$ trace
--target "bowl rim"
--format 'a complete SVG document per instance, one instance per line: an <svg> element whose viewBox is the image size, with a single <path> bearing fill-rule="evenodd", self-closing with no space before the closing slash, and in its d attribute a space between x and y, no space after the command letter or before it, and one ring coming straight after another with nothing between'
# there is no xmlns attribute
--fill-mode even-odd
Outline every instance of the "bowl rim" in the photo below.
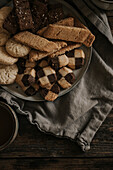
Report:
<svg viewBox="0 0 113 170"><path fill-rule="evenodd" d="M111 4L113 4L113 1L105 0L97 0L103 2L104 3Z"/></svg>
<svg viewBox="0 0 113 170"><path fill-rule="evenodd" d="M14 131L13 132L9 139L2 145L0 147L0 151L1 151L8 147L15 139L18 133L19 125L18 119L15 112L14 111L9 105L4 102L0 101L0 105L4 107L8 107L7 108L9 111L9 115L10 113L13 117L15 125Z"/></svg>

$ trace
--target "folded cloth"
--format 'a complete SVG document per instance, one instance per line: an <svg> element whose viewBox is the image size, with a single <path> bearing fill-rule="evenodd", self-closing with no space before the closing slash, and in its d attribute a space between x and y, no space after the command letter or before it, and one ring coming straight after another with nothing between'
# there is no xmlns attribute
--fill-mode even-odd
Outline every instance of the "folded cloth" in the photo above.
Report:
<svg viewBox="0 0 113 170"><path fill-rule="evenodd" d="M31 123L37 126L40 130L44 132L48 132L57 136L63 137L67 137L77 142L81 147L83 151L90 149L90 144L95 134L108 114L109 114L113 107L113 56L112 58L113 50L113 41L109 25L106 16L104 12L98 9L88 0L81 0L77 1L75 0L69 1L81 14L84 18L89 28L96 37L95 44L94 42L93 50L92 59L89 67L87 72L82 78L80 82L72 91L67 94L63 96L58 98L55 102L31 102L25 101L15 97L7 92L0 88L0 96L7 101L7 103L14 107L17 113L25 114Z"/></svg>

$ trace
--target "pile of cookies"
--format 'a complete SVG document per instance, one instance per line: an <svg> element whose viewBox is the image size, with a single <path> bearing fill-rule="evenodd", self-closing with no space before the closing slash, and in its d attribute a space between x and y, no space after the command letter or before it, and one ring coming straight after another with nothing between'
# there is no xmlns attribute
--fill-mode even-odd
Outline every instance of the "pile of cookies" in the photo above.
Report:
<svg viewBox="0 0 113 170"><path fill-rule="evenodd" d="M13 0L14 7L5 7L0 10L0 84L4 85L11 84L15 82L22 88L26 95L30 96L35 95L38 91L46 101L54 101L58 96L61 89L66 89L72 86L75 81L75 76L73 70L81 68L84 64L85 60L85 55L83 50L79 48L83 44L88 47L92 46L92 44L95 38L93 34L76 18L70 17L64 17L64 13L61 4L49 5L47 0L33 0L35 1L27 0Z"/></svg>

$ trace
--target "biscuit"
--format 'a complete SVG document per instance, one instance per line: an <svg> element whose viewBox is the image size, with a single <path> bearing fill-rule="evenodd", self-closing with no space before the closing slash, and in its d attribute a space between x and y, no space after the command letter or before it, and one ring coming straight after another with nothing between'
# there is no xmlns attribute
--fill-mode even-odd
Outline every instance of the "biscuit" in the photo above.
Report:
<svg viewBox="0 0 113 170"><path fill-rule="evenodd" d="M69 61L68 66L69 67L74 70L75 69L79 69L84 65L85 61L85 55L82 49L77 49L70 51L65 54L69 57Z"/></svg>
<svg viewBox="0 0 113 170"><path fill-rule="evenodd" d="M19 25L17 21L17 18L15 14L15 9L13 9L7 17L4 22L3 26L8 32L12 34L17 34L15 33L19 32L20 28L19 30ZM13 28L13 29L12 30L12 28Z"/></svg>
<svg viewBox="0 0 113 170"><path fill-rule="evenodd" d="M1 28L0 31L0 46L4 46L10 37L10 34L8 32Z"/></svg>
<svg viewBox="0 0 113 170"><path fill-rule="evenodd" d="M15 58L11 56L6 52L5 47L0 47L0 64L7 65L12 65L18 61L18 58Z"/></svg>
<svg viewBox="0 0 113 170"><path fill-rule="evenodd" d="M45 67L36 71L38 72L36 74L41 87L44 88L50 88L53 84L54 83L55 83L57 79L56 74L56 72L49 66L47 67Z"/></svg>
<svg viewBox="0 0 113 170"><path fill-rule="evenodd" d="M76 43L72 43L74 44L69 44L69 45L65 47L50 55L48 56L52 58L53 57L64 54L69 51L77 48L81 47L82 44Z"/></svg>
<svg viewBox="0 0 113 170"><path fill-rule="evenodd" d="M57 56L50 58L49 59L49 63L52 68L56 70L58 70L58 69L67 65L68 65L69 61L68 57L64 54L62 55Z"/></svg>
<svg viewBox="0 0 113 170"><path fill-rule="evenodd" d="M53 52L43 52L34 50L30 50L32 51L29 53L29 58L30 62L37 61L44 58L58 50L60 50L62 48L67 46L67 43L63 41L55 41L54 44L55 42L58 47L58 49L56 50L51 51Z"/></svg>
<svg viewBox="0 0 113 170"><path fill-rule="evenodd" d="M73 27L74 25L74 18L73 17L69 17L64 19L63 19L55 23L57 25L68 26ZM38 30L37 34L41 36L43 36L43 34L48 27L45 27L43 28L39 30Z"/></svg>
<svg viewBox="0 0 113 170"><path fill-rule="evenodd" d="M41 27L42 27L42 23L44 27L44 24L46 24L45 21L46 15L48 11L47 6L47 5L39 1L35 0L33 1L32 1L30 5L31 7L31 11L34 23L34 27L32 31L35 32Z"/></svg>
<svg viewBox="0 0 113 170"><path fill-rule="evenodd" d="M28 86L25 86L22 81L24 74L18 74L16 78L16 82L22 89L25 93L26 95L31 96L35 95L36 93L39 89L39 85L36 83L34 83Z"/></svg>
<svg viewBox="0 0 113 170"><path fill-rule="evenodd" d="M88 28L84 25L75 17L75 26L82 28L83 28L89 31L89 35L85 41L84 40L84 45L88 46L88 47L92 46L93 43L95 39L95 37Z"/></svg>
<svg viewBox="0 0 113 170"><path fill-rule="evenodd" d="M0 28L4 27L3 26L3 24L5 20L11 11L12 9L12 7L4 7L0 9Z"/></svg>
<svg viewBox="0 0 113 170"><path fill-rule="evenodd" d="M12 38L8 40L6 44L6 50L11 56L16 57L24 57L25 56L30 52L31 48L27 46L17 42Z"/></svg>
<svg viewBox="0 0 113 170"><path fill-rule="evenodd" d="M40 90L40 93L45 100L49 101L53 101L57 98L60 91L60 87L56 84L54 84L50 89L44 88Z"/></svg>
<svg viewBox="0 0 113 170"><path fill-rule="evenodd" d="M84 43L84 41L88 38L89 34L89 31L83 28L73 27L65 26L57 25L53 24L53 25L50 24L47 29L43 34L44 37L47 38L52 39L56 39L68 41L80 43Z"/></svg>
<svg viewBox="0 0 113 170"><path fill-rule="evenodd" d="M58 48L57 44L53 43L55 42L49 41L46 39L34 34L27 31L23 31L25 32L21 32L17 34L14 36L15 40L23 44L30 46L30 47L35 49L38 50L48 52L50 52L54 50L57 50Z"/></svg>
<svg viewBox="0 0 113 170"><path fill-rule="evenodd" d="M36 64L36 62L31 62L26 58L28 57L23 57L25 58L19 58L18 62L16 63L18 68L18 74L23 74L27 67L28 68L35 68Z"/></svg>
<svg viewBox="0 0 113 170"><path fill-rule="evenodd" d="M4 66L0 67L0 84L2 85L6 85L14 83L17 75L18 69L15 63L14 65L8 66Z"/></svg>
<svg viewBox="0 0 113 170"><path fill-rule="evenodd" d="M75 81L75 76L72 70L66 67L64 67L60 69L57 73L58 84L64 89L71 87L72 85Z"/></svg>
<svg viewBox="0 0 113 170"><path fill-rule="evenodd" d="M30 8L30 5L28 0L13 0L14 5L16 14L18 18L18 20L19 26L21 31L28 30L32 30L33 28L33 23L32 16Z"/></svg>

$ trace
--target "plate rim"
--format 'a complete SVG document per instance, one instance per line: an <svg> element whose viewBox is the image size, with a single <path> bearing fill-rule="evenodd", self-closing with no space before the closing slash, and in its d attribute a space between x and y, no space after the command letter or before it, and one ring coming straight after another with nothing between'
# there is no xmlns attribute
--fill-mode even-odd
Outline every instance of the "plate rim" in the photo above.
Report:
<svg viewBox="0 0 113 170"><path fill-rule="evenodd" d="M86 64L84 72L79 76L79 77L78 81L73 85L65 91L65 88L61 94L59 94L58 98L64 95L65 95L71 91L78 85L80 81L87 71L89 67L91 61L92 55L92 47L86 47L90 49L90 54L88 58L89 58L87 62L87 66ZM0 87L1 87L9 93L15 97L19 98L20 99L26 101L39 102L43 102L45 101L46 103L46 100L42 98L43 99L34 99L36 98L32 99L27 98L27 96L22 97L17 94L17 95L12 93L10 89L8 91L6 84L5 86L1 85ZM80 15L81 19L79 17L78 19L83 21L80 22L83 22L87 27L87 25L83 18L76 9L72 8L74 7L72 6L68 3L63 0L54 0L61 3L68 8L72 9L74 13L75 11L79 14L77 15ZM11 0L10 3L12 2ZM9 7L9 2L8 5Z"/></svg>

